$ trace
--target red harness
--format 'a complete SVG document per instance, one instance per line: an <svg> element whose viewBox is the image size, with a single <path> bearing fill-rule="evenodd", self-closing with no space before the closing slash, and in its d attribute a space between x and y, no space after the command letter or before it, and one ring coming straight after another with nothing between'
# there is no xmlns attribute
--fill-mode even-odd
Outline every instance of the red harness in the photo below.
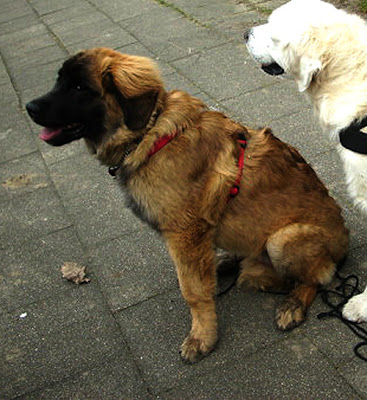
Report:
<svg viewBox="0 0 367 400"><path fill-rule="evenodd" d="M229 194L228 201L238 195L240 188L240 182L242 177L244 165L244 155L247 143L244 134L239 134L237 139L240 146L240 153L238 163L238 170L236 179L234 184L230 190ZM166 135L158 139L157 140L148 154L148 157L151 157L171 141L177 134L175 131L172 135Z"/></svg>
<svg viewBox="0 0 367 400"><path fill-rule="evenodd" d="M237 140L240 146L240 153L238 163L238 170L236 179L232 187L231 187L227 201L228 201L237 196L239 192L240 188L240 182L242 177L244 165L244 155L247 143L245 136L241 133L240 133ZM173 139L174 139L178 132L177 131L169 135L165 135L158 139L156 141L151 149L148 154L149 158L153 156ZM116 176L117 172L121 165L121 163L117 165L109 168L109 172L111 176ZM129 150L124 156L124 158L129 154Z"/></svg>

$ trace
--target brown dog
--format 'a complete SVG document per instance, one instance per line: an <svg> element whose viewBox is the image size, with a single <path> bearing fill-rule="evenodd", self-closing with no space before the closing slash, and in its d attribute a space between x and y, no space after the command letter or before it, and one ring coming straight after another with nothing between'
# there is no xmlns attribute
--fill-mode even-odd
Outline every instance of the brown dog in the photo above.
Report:
<svg viewBox="0 0 367 400"><path fill-rule="evenodd" d="M201 101L181 91L165 92L156 64L147 58L125 55L106 48L97 48L82 52L68 59L61 68L55 87L48 94L27 104L27 109L34 121L45 127L40 135L42 139L54 145L60 145L83 137L91 150L103 164L113 168L113 172L119 179L135 212L162 233L176 267L182 294L189 305L192 317L192 329L180 348L183 360L194 361L212 351L217 339L217 323L214 298L216 283L216 249L221 248L243 259L239 282L261 290L283 289L292 282L289 296L276 312L276 321L279 329L290 329L302 322L319 286L330 282L338 262L345 256L348 242L348 231L344 226L340 208L328 194L327 190L296 150L275 138L269 129L255 130L247 128L229 119L223 113L208 110Z"/></svg>

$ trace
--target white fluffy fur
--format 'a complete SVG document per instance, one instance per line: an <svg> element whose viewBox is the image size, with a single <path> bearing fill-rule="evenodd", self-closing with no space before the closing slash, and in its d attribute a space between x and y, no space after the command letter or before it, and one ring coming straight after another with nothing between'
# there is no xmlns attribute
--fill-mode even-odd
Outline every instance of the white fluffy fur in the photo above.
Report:
<svg viewBox="0 0 367 400"><path fill-rule="evenodd" d="M300 92L306 92L309 96L323 128L335 142L343 162L348 191L355 204L367 213L367 156L355 153L344 148L337 142L339 131L350 124L353 120L367 116L367 24L359 17L348 13L320 0L292 0L271 13L267 24L250 29L247 47L255 59L262 64L270 64L274 61L295 78Z"/></svg>
<svg viewBox="0 0 367 400"><path fill-rule="evenodd" d="M351 298L348 302L343 309L343 317L351 321L360 323L363 322L367 322L367 286L364 292Z"/></svg>

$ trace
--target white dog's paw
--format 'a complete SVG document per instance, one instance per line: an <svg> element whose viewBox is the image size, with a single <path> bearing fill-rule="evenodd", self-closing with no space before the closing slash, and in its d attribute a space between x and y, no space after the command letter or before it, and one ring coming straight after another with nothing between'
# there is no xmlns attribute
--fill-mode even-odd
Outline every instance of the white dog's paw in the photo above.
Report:
<svg viewBox="0 0 367 400"><path fill-rule="evenodd" d="M344 307L342 313L344 318L350 321L359 323L363 322L367 322L367 286L364 292L351 298Z"/></svg>

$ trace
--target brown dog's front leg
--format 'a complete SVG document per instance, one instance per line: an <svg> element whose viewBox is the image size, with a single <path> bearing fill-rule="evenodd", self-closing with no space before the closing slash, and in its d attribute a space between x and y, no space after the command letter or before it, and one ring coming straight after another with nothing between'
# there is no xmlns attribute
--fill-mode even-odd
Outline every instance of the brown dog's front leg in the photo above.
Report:
<svg viewBox="0 0 367 400"><path fill-rule="evenodd" d="M192 326L189 334L181 345L181 356L183 360L191 362L196 362L203 356L207 355L214 347L217 339L217 324L214 299L216 282L215 254L212 241L208 234L200 235L190 229L181 233L167 234L166 238L169 251L177 269L177 273L182 294L190 308L192 319Z"/></svg>

